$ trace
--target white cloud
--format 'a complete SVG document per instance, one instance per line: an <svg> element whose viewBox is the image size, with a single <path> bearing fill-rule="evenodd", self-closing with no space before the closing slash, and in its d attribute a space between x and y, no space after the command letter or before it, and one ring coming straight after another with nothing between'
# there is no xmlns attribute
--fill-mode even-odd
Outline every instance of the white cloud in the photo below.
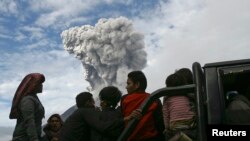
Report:
<svg viewBox="0 0 250 141"><path fill-rule="evenodd" d="M78 0L73 1L69 0L52 0L54 1L48 0L38 1L34 0L30 0L29 3L33 11L50 10L57 10L62 9L67 7L70 8L68 11L72 11L72 13L79 10L79 8L92 8L88 6L90 6L92 5L90 0L84 0L86 1ZM97 2L92 2L95 3Z"/></svg>
<svg viewBox="0 0 250 141"><path fill-rule="evenodd" d="M134 1L132 0L118 0L120 1L114 0L102 0L108 4L120 3L123 4L127 5L132 3Z"/></svg>
<svg viewBox="0 0 250 141"><path fill-rule="evenodd" d="M10 120L9 117L10 107L6 107L1 104L3 103L0 103L1 112L0 115L1 117L0 118L2 121L0 123L0 127L14 127L16 122L16 120Z"/></svg>
<svg viewBox="0 0 250 141"><path fill-rule="evenodd" d="M27 36L19 31L18 31L15 36L15 40L18 41L22 41L26 39L27 37Z"/></svg>
<svg viewBox="0 0 250 141"><path fill-rule="evenodd" d="M99 1L97 1L85 0L86 1L78 0L73 1L69 0L55 0L51 1L51 0L40 1L32 0L31 2L30 0L31 9L34 11L38 11L43 12L45 13L42 13L35 23L36 23L36 25L44 27L54 26L55 27L59 26L60 27L62 25L57 25L57 24L62 22L59 21L71 21L71 19L74 19L80 16L80 14L86 12L92 8L97 4L101 2Z"/></svg>
<svg viewBox="0 0 250 141"><path fill-rule="evenodd" d="M31 26L25 26L21 27L17 27L19 28L15 29L15 32L13 36L14 36L13 38L17 41L21 42L24 41L32 41L45 40L44 38L46 38L45 30L39 27ZM10 31L4 31L9 34ZM42 41L38 41L40 42Z"/></svg>
<svg viewBox="0 0 250 141"><path fill-rule="evenodd" d="M37 40L42 38L45 37L44 32L45 31L41 28L32 26L25 26L19 29L21 33L22 32L27 32L24 34L29 36L29 40L33 40L35 39Z"/></svg>
<svg viewBox="0 0 250 141"><path fill-rule="evenodd" d="M245 59L249 58L250 52L249 43L250 37L250 14L250 8L249 10L250 2L247 0L241 0L240 2L232 0L223 0L219 1L211 0L193 0L189 1L181 0L172 0L167 3L162 3L161 7L157 8L161 11L155 11L148 13L150 15L145 15L140 19L135 19L135 22L138 28L146 34L148 55L148 67L144 70L148 76L149 84L148 90L151 91L164 86L165 78L176 69L183 67L187 67L191 68L193 62L198 61L203 65L206 63L231 60Z"/></svg>
<svg viewBox="0 0 250 141"><path fill-rule="evenodd" d="M62 28L64 25L65 27L65 21L67 26L67 24L76 22L76 20L85 21L91 17L87 16L81 16L92 10L94 10L95 6L105 3L108 4L114 4L118 3L125 4L127 5L132 3L132 0L121 0L123 1L108 0L102 1L104 0L94 0L96 1L90 0L84 0L86 1L78 0L73 0L75 1L67 0L52 0L54 1L48 0L39 1L35 0L31 0L30 2L31 10L37 12L43 12L38 18L35 23L39 26L44 27ZM111 13L114 14L115 16L115 13Z"/></svg>
<svg viewBox="0 0 250 141"><path fill-rule="evenodd" d="M12 37L8 35L2 34L0 32L0 38L11 39Z"/></svg>
<svg viewBox="0 0 250 141"><path fill-rule="evenodd" d="M3 13L8 14L6 15L13 14L15 15L18 14L18 10L16 1L14 0L1 0L0 3L0 12Z"/></svg>
<svg viewBox="0 0 250 141"><path fill-rule="evenodd" d="M29 45L25 46L25 48L31 50L29 49L41 48L49 46L50 43L49 40L43 39L41 40L40 40Z"/></svg>
<svg viewBox="0 0 250 141"><path fill-rule="evenodd" d="M81 26L81 23L84 23L90 19L86 17L78 17L76 18L72 18L71 20L67 21L66 21L63 23L61 24L64 24L67 28L68 26L68 28L72 26L70 25L76 25L74 24L80 23Z"/></svg>
<svg viewBox="0 0 250 141"><path fill-rule="evenodd" d="M0 127L0 136L1 136L0 140L3 141L10 141L12 137L13 128L7 127Z"/></svg>

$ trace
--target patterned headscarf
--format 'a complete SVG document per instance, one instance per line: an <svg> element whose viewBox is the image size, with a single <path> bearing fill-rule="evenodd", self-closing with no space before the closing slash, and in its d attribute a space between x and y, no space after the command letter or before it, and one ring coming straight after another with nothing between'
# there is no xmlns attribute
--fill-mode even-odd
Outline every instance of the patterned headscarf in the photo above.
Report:
<svg viewBox="0 0 250 141"><path fill-rule="evenodd" d="M35 94L34 90L36 90L38 86L44 82L45 80L45 78L43 74L37 73L31 73L27 75L26 75L18 87L15 93L14 97L12 101L12 105L9 117L11 119L16 119L18 115L18 110L17 112L18 106L20 102L23 97L28 95Z"/></svg>

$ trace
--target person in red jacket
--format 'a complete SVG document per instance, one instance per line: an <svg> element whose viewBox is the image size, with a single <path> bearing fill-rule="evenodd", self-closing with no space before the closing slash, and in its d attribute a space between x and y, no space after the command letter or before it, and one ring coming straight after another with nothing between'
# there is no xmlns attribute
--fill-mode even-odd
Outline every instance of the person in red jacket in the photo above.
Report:
<svg viewBox="0 0 250 141"><path fill-rule="evenodd" d="M157 141L164 140L163 133L164 129L164 125L162 113L162 105L159 99L150 106L147 112L143 116L133 131L130 135L128 139L128 141ZM128 94L124 95L121 100L121 108L123 116L125 117L131 114L133 110L139 109L141 105L150 95L149 93L145 92L147 85L147 80L143 72L141 71L133 71L128 74L127 83L126 89L127 89ZM125 128L126 126L129 123L125 123Z"/></svg>

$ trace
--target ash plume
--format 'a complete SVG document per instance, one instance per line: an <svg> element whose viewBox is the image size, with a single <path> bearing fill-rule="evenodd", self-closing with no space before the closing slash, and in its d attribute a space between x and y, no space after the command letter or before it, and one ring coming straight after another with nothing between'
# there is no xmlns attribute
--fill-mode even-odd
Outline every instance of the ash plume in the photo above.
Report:
<svg viewBox="0 0 250 141"><path fill-rule="evenodd" d="M60 33L63 40L64 49L68 51L70 54L74 54L82 63L85 71L84 72L85 79L90 83L89 91L99 90L105 86L111 85L119 87L122 90L121 88L125 88L126 81L128 72L134 70L142 70L146 65L147 60L146 59L147 55L144 49L144 35L136 31L135 30L131 21L124 17L118 17L120 18L101 19L93 26L89 25L85 25L78 27L73 27Z"/></svg>

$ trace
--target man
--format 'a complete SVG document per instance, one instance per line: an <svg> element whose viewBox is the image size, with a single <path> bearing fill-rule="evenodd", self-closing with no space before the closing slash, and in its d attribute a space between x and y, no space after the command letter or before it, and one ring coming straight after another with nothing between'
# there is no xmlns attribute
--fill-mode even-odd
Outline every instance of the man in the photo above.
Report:
<svg viewBox="0 0 250 141"><path fill-rule="evenodd" d="M103 134L109 135L113 133L113 131L124 125L124 121L131 120L134 116L132 115L125 118L120 118L115 120L104 122L106 121L101 121L100 116L101 112L95 109L95 103L92 94L88 92L82 92L76 96L76 104L78 108L74 113L67 118L62 128L61 129L59 137L60 141L80 141L84 140L89 141L91 140L91 130L94 130Z"/></svg>

